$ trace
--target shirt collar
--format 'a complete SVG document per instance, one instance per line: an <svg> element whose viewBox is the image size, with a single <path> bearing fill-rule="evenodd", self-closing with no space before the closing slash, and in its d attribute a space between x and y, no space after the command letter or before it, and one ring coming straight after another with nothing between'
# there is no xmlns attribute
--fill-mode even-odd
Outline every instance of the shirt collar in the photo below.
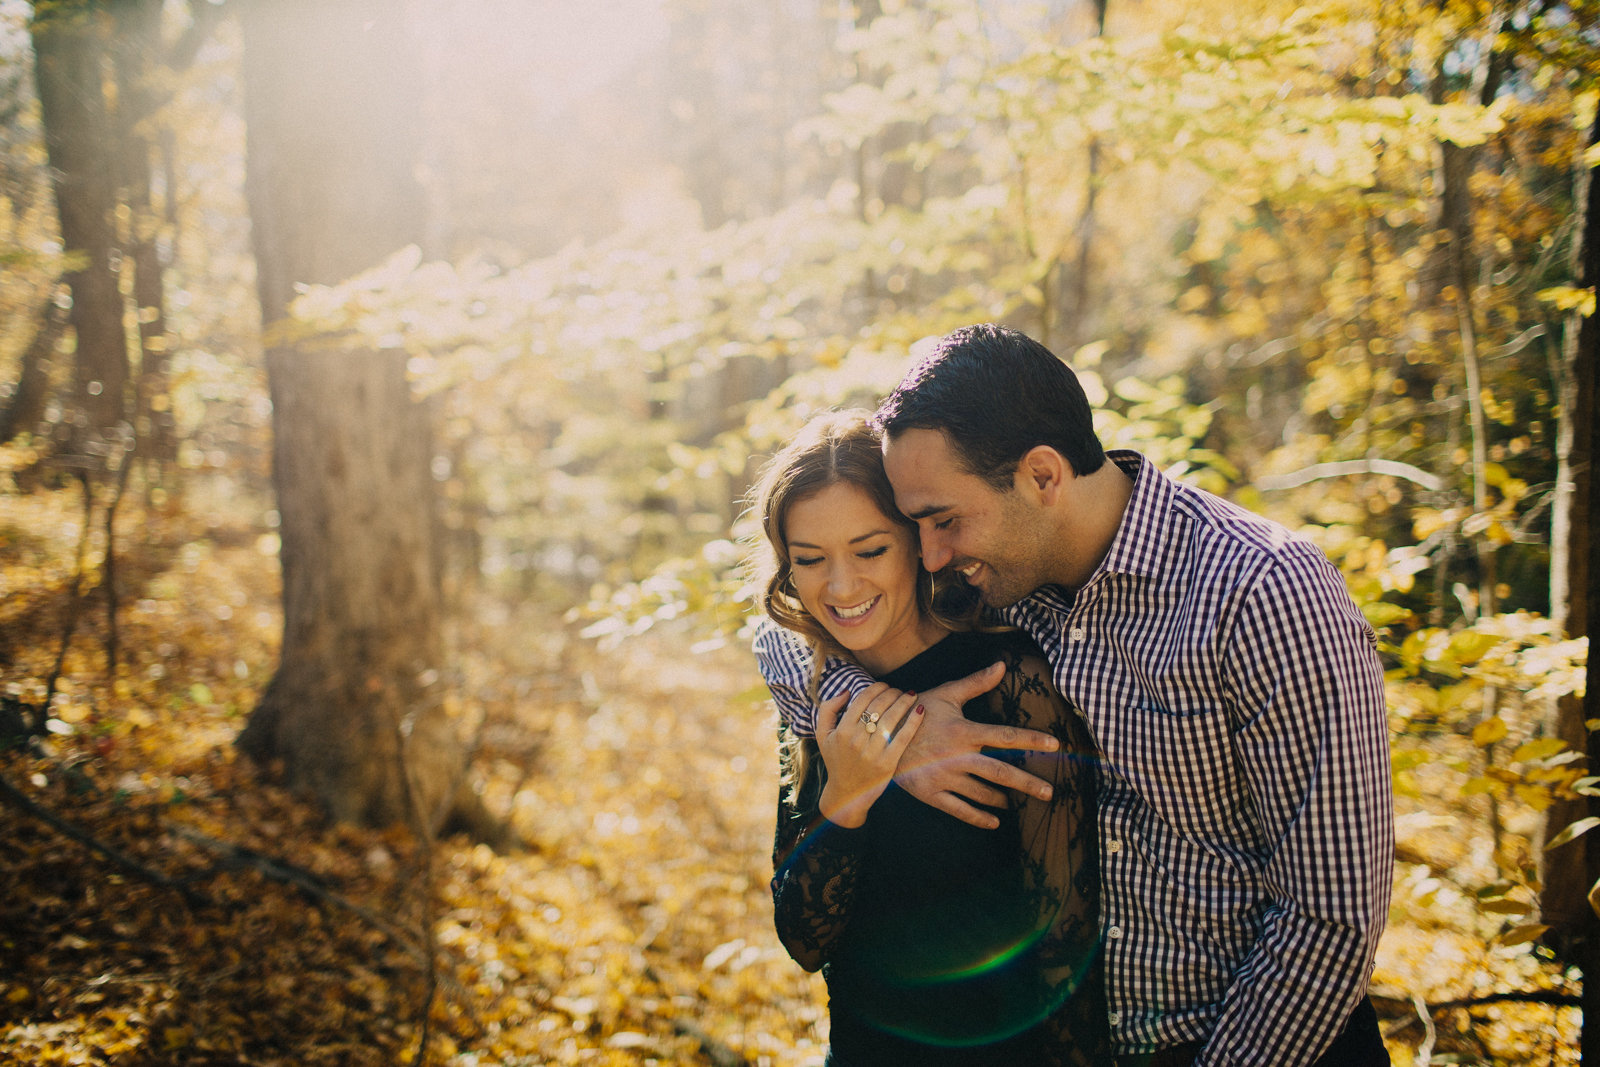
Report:
<svg viewBox="0 0 1600 1067"><path fill-rule="evenodd" d="M1109 450L1106 456L1134 481L1134 489L1108 552L1096 570L1096 575L1103 573L1124 574L1155 578L1161 575L1176 485L1139 452L1128 450Z"/></svg>

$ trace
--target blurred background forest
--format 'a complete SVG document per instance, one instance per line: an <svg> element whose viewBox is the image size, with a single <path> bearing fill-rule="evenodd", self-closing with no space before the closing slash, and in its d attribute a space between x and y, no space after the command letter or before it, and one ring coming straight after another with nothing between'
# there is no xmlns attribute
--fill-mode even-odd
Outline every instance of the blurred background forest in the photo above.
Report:
<svg viewBox="0 0 1600 1067"><path fill-rule="evenodd" d="M1396 1064L1600 1063L1600 1025L1584 1035L1585 967L1600 971L1598 778L1588 775L1589 486L1600 240L1590 205L1600 67L1600 6L1582 0L596 0L0 0L0 915L0 1059L21 1063L821 1064L826 991L776 944L767 889L776 761L769 707L748 653L739 577L742 497L765 455L819 409L876 403L906 370L917 341L975 321L1005 321L1048 344L1080 374L1106 444L1142 449L1171 474L1298 529L1334 558L1382 639L1393 723L1398 861L1393 911L1372 987Z"/></svg>

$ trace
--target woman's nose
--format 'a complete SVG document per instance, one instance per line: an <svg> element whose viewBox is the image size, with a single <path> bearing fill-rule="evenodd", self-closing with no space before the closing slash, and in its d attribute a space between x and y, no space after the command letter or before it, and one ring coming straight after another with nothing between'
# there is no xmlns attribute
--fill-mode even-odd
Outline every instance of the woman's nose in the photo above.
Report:
<svg viewBox="0 0 1600 1067"><path fill-rule="evenodd" d="M839 597L849 593L858 585L859 577L854 568L843 565L837 565L830 568L828 578L828 590L830 594Z"/></svg>

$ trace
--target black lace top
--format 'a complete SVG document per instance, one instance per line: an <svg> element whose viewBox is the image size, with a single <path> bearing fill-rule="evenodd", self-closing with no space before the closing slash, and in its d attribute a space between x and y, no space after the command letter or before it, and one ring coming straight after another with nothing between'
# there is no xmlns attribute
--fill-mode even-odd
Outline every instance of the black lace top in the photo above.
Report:
<svg viewBox="0 0 1600 1067"><path fill-rule="evenodd" d="M1054 785L1050 802L1014 794L997 830L977 829L924 804L891 783L859 829L844 829L823 819L816 808L822 783L819 759L795 804L779 799L773 887L777 933L794 958L809 970L824 969L830 994L832 1062L844 1067L903 1064L933 1067L1109 1064L1107 1009L1098 952L1098 875L1092 746L1083 723L1051 686L1048 664L1024 634L953 633L880 680L898 688L924 692L1004 658L1008 670L1000 687L964 706L968 719L1036 729L1060 738L1061 753L1014 755L1025 769Z"/></svg>

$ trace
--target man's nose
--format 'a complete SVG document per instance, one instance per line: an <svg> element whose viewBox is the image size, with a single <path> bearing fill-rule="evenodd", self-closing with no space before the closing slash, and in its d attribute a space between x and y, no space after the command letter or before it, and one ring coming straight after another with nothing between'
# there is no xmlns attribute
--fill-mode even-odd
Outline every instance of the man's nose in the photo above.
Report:
<svg viewBox="0 0 1600 1067"><path fill-rule="evenodd" d="M919 530L919 535L922 552L923 565L929 572L937 572L946 566L953 558L954 553L944 540L939 531L930 526Z"/></svg>

